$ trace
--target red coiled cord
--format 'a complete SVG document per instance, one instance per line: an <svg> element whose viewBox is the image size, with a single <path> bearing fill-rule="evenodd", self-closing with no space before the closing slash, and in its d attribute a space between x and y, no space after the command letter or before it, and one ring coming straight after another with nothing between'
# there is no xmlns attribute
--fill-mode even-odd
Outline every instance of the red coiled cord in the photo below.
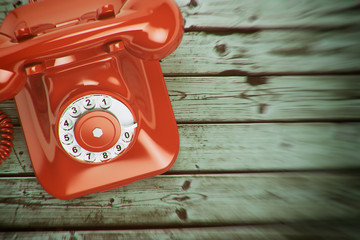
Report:
<svg viewBox="0 0 360 240"><path fill-rule="evenodd" d="M0 165L2 161L2 160L6 160L12 150L11 148L13 145L12 141L14 138L12 134L13 134L13 124L11 123L11 119L5 114L1 111L0 112Z"/></svg>

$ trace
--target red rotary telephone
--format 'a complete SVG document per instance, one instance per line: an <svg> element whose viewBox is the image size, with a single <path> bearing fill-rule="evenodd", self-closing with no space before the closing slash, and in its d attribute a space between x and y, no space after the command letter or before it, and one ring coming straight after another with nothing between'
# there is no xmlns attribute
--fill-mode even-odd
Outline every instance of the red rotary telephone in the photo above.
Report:
<svg viewBox="0 0 360 240"><path fill-rule="evenodd" d="M183 20L179 9L172 0L74 0L70 1L52 0L33 1L14 10L7 15L0 28L0 102L15 97L16 103L33 167L40 184L52 195L61 199L69 199L125 185L138 180L165 172L173 165L179 150L179 137L176 123L160 66L159 61L175 50L180 43L183 33Z"/></svg>

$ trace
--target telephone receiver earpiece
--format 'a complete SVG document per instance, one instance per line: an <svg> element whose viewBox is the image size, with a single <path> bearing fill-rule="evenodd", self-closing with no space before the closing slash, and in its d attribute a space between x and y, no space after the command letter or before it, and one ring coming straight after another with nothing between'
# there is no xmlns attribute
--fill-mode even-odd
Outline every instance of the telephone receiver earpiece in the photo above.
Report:
<svg viewBox="0 0 360 240"><path fill-rule="evenodd" d="M157 60L166 57L176 49L180 43L183 33L183 20L180 12L176 4L171 0L159 0L155 1L141 0L127 0L117 15L111 5L106 5L101 9L97 11L97 20L89 23L76 25L69 28L63 28L36 36L32 36L28 28L21 29L17 36L22 36L15 39L3 33L0 34L0 101L4 101L12 98L22 89L26 82L27 78L27 73L33 71L31 64L40 63L47 58L56 56L69 54L72 52L93 46L105 45L110 42L118 41L122 41L126 49L132 54L139 58L147 60ZM6 18L3 23L6 24Z"/></svg>
<svg viewBox="0 0 360 240"><path fill-rule="evenodd" d="M183 34L183 20L180 12L176 4L172 1L164 0L158 1L128 1L121 10L119 17L121 18L125 18L129 17L129 20L123 23L123 30L121 38L124 42L126 48L133 54L140 58L148 60L157 60L165 57L172 53L179 45Z"/></svg>

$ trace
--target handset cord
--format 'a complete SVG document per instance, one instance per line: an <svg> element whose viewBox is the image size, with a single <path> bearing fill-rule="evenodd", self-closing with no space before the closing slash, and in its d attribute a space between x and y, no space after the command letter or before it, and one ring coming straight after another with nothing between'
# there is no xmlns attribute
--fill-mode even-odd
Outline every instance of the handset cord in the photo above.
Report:
<svg viewBox="0 0 360 240"><path fill-rule="evenodd" d="M13 134L13 124L11 123L11 119L5 114L1 111L0 112L0 163L8 158L12 149L10 148L14 145L13 144L12 142L14 138L12 134Z"/></svg>

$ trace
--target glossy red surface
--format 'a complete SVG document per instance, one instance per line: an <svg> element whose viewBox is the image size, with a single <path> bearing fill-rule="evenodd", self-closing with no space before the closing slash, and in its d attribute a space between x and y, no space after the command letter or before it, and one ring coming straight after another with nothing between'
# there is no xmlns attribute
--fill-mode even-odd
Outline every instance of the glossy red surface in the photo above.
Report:
<svg viewBox="0 0 360 240"><path fill-rule="evenodd" d="M0 38L0 101L6 100L16 95L15 99L35 174L44 189L57 198L68 199L121 186L151 176L165 172L173 165L179 150L179 139L177 127L158 59L168 56L179 44L183 34L183 21L179 10L172 0L149 1L145 0L82 0L63 1L59 0L44 0L20 7L9 14L2 24ZM138 125L134 140L124 153L106 163L90 164L76 160L63 150L58 137L58 124L61 113L72 101L89 94L106 94L122 100L132 111ZM101 20L96 19L102 6L112 4L116 16ZM34 37L18 42L14 33L19 29L27 26ZM109 7L102 10L107 14Z"/></svg>
<svg viewBox="0 0 360 240"><path fill-rule="evenodd" d="M38 62L42 62L50 58L54 59L71 54L75 51L81 51L90 47L94 48L103 46L107 43L121 40L129 52L142 59L152 60L164 58L176 49L180 42L183 34L183 20L176 4L171 0L148 1L144 0L130 0L126 1L118 0L74 0L67 3L59 0L44 0L20 7L11 12L4 20L0 30L2 34L0 42L0 102L14 97L22 89L27 79L24 70L24 66ZM108 4L113 4L116 13L116 17L96 21L98 9ZM20 42L16 40L15 32L28 27L34 37Z"/></svg>
<svg viewBox="0 0 360 240"><path fill-rule="evenodd" d="M76 124L75 129L75 136L80 146L85 149L89 151L96 152L100 152L105 151L116 144L120 136L121 128L119 123L115 116L107 112L103 111L92 111L82 116ZM99 136L94 136L93 132L96 128L101 129L103 135Z"/></svg>

